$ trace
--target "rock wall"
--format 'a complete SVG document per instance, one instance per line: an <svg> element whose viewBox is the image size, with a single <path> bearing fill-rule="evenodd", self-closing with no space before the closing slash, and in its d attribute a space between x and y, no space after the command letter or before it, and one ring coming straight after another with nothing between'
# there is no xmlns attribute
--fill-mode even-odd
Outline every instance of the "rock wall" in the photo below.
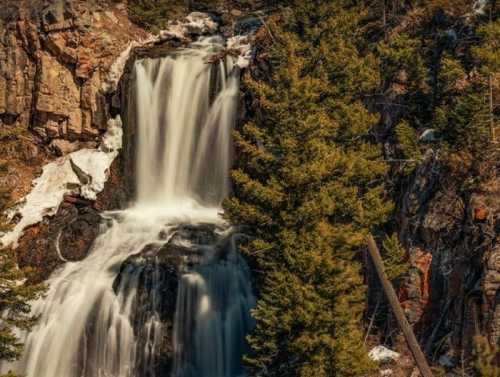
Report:
<svg viewBox="0 0 500 377"><path fill-rule="evenodd" d="M462 177L450 176L436 153L429 149L424 161L416 171L403 195L398 212L400 238L407 248L412 268L401 290L400 299L409 319L415 326L429 354L445 355L449 367L460 363L462 357L471 356L474 335L487 336L493 345L500 342L500 179L494 176L471 190L464 189Z"/></svg>
<svg viewBox="0 0 500 377"><path fill-rule="evenodd" d="M42 167L53 159L83 148L95 148L100 143L112 116L113 87L109 83L110 78L117 81L116 72L110 72L114 64L132 42L146 39L150 35L129 21L125 6L116 2L72 0L4 0L0 9L0 135L2 139L0 146L0 163L5 162L8 171L0 184L11 190L16 201L30 192L34 178L40 175ZM66 260L78 260L85 256L99 229L99 210L118 207L126 200L116 188L120 183L119 161L111 165L109 183L94 203L75 196L67 196L54 216L28 228L19 240L18 254L20 266L36 266L38 281L47 278L51 271Z"/></svg>
<svg viewBox="0 0 500 377"><path fill-rule="evenodd" d="M95 147L106 128L108 94L103 84L112 64L131 41L146 38L147 33L129 22L124 5L110 5L102 1L58 0L44 1L22 0L5 0L0 11L0 130L2 134L14 133L24 135L17 143L17 149L21 148L25 152L14 157L5 147L0 152L0 158L9 161L10 165L24 172L8 182L13 186L15 199L26 194L33 178L37 173L42 161L71 152L83 147ZM30 164L29 159L37 161Z"/></svg>

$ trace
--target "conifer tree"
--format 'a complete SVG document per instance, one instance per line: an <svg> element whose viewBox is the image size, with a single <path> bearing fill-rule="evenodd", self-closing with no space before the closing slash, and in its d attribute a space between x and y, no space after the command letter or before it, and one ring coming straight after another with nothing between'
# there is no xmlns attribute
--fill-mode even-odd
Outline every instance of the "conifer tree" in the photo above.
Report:
<svg viewBox="0 0 500 377"><path fill-rule="evenodd" d="M13 361L20 357L23 346L15 331L20 330L28 331L35 323L37 318L30 314L30 302L40 297L44 289L43 285L30 283L29 279L31 271L27 269L21 269L17 266L15 254L13 250L3 247L0 251L0 360L5 361ZM7 189L0 187L0 231L4 231L8 230L8 222L5 214L10 205L10 194ZM14 377L10 372L6 377Z"/></svg>
<svg viewBox="0 0 500 377"><path fill-rule="evenodd" d="M392 207L384 198L384 189L380 182L387 172L387 165L382 161L381 148L370 142L369 131L378 119L364 107L361 96L375 89L379 81L377 60L370 53L362 51L358 25L367 10L348 1L296 1L283 18L278 16L268 22L276 41L270 48L270 61L274 63L271 82L254 81L247 75L246 84L258 101L259 122L249 122L234 134L238 153L238 165L233 172L234 196L225 202L226 214L233 223L247 224L254 238L244 247L254 266L260 295L257 306L253 313L257 326L248 339L253 352L245 359L252 376L348 377L364 375L372 366L363 346L360 322L364 307L365 291L358 254L368 229L385 221Z"/></svg>

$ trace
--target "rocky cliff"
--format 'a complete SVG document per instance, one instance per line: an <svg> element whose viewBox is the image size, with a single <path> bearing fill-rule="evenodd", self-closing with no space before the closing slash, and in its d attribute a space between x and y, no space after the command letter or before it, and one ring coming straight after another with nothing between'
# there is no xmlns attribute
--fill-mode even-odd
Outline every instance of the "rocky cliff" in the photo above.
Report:
<svg viewBox="0 0 500 377"><path fill-rule="evenodd" d="M0 10L0 131L1 135L0 160L6 163L7 172L2 176L2 182L13 194L13 199L18 200L30 191L33 179L41 174L41 168L48 162L78 150L96 151L108 126L108 120L113 117L111 105L119 76L116 70L131 44L148 37L148 33L130 22L124 4L88 1L28 1L7 0ZM98 208L116 206L117 194L110 195L108 189L101 194L101 201L93 202L77 196L67 195L53 218L44 218L42 222L28 228L19 242L18 252L20 264L36 266L40 272L39 279L43 279L63 260L77 260L83 257L97 234L99 225ZM57 161L60 171L68 166L70 174L76 174L80 183L92 179L75 162L75 158ZM112 167L109 180L119 185L116 167ZM71 193L70 181L63 188Z"/></svg>
<svg viewBox="0 0 500 377"><path fill-rule="evenodd" d="M80 1L6 1L0 11L0 131L18 141L14 148L2 148L1 157L8 157L13 170L7 183L11 185L16 199L26 193L41 161L48 160L83 147L94 147L105 130L109 116L106 105L109 88L106 80L110 67L131 41L145 38L148 34L128 21L125 6L116 5L112 6L102 2Z"/></svg>

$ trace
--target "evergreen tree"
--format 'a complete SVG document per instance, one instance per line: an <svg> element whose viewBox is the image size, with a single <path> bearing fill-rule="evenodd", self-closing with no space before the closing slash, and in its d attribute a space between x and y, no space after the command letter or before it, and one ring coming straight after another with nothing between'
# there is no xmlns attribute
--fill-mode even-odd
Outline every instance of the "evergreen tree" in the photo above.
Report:
<svg viewBox="0 0 500 377"><path fill-rule="evenodd" d="M360 322L364 307L365 292L358 254L368 229L385 221L392 207L384 198L384 189L381 182L388 168L382 161L381 149L370 142L369 131L378 119L367 110L362 101L363 95L375 89L379 81L377 60L370 53L361 50L362 42L357 28L367 10L349 1L316 1L298 1L281 17L273 17L268 24L276 41L270 48L270 60L273 64L273 73L270 82L255 81L247 76L246 83L258 100L259 122L250 122L235 133L239 164L233 172L234 196L225 202L226 215L234 223L247 224L254 237L244 248L254 265L260 292L257 308L253 312L257 327L248 338L253 351L246 360L252 376L296 376L307 377L364 375L372 366L363 346Z"/></svg>
<svg viewBox="0 0 500 377"><path fill-rule="evenodd" d="M29 330L34 324L37 318L30 314L30 301L37 299L43 292L44 287L39 284L30 284L29 279L31 271L27 269L21 269L17 266L15 253L10 249L4 248L0 250L0 360L7 361L13 361L20 357L23 345L16 334L16 330ZM5 214L10 205L10 193L4 188L0 188L0 231L4 231L8 230L8 222ZM14 377L10 373L6 377Z"/></svg>
<svg viewBox="0 0 500 377"><path fill-rule="evenodd" d="M384 262L385 267L387 276L391 281L396 282L409 271L409 264L406 252L400 242L396 233L394 233L390 236L387 236L383 243L383 253L382 257Z"/></svg>

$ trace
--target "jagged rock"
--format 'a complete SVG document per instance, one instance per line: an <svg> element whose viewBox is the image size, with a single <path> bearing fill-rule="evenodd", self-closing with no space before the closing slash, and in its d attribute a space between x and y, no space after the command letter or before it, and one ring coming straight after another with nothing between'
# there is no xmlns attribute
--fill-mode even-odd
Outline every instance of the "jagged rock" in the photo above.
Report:
<svg viewBox="0 0 500 377"><path fill-rule="evenodd" d="M488 211L486 208L482 207L477 207L479 208L474 208L474 220L479 221L483 221L487 219L488 215Z"/></svg>
<svg viewBox="0 0 500 377"><path fill-rule="evenodd" d="M498 245L493 249L491 250L487 259L485 276L483 282L483 288L486 296L489 300L493 301L498 300L497 295L500 291L500 245Z"/></svg>
<svg viewBox="0 0 500 377"><path fill-rule="evenodd" d="M70 28L74 26L75 12L72 5L72 1L58 1L53 3L46 6L42 11L42 24L45 31L53 31L62 30Z"/></svg>
<svg viewBox="0 0 500 377"><path fill-rule="evenodd" d="M465 211L465 206L462 200L453 190L451 190L444 192L438 192L430 201L422 223L421 232L422 237L425 241L430 243L434 242L437 238L441 237L445 234L451 236L458 235L457 230L461 225L461 220L463 219Z"/></svg>
<svg viewBox="0 0 500 377"><path fill-rule="evenodd" d="M86 257L95 239L98 235L101 218L97 212L90 207L87 206L80 210L78 215L68 223L60 230L61 234L57 240L60 253L65 260L72 261L79 261Z"/></svg>
<svg viewBox="0 0 500 377"><path fill-rule="evenodd" d="M95 138L106 126L106 102L100 91L100 87L112 64L131 41L145 38L147 34L129 21L123 8L111 5L96 7L94 3L75 0L62 0L43 5L36 1L7 1L9 12L0 13L0 108L0 127L11 126L30 128L44 140L58 138L83 141Z"/></svg>
<svg viewBox="0 0 500 377"><path fill-rule="evenodd" d="M417 169L412 183L404 199L405 209L408 215L415 215L423 206L427 202L434 192L436 183L437 183L439 176L439 165L436 154L432 150L428 150L425 155L422 163Z"/></svg>
<svg viewBox="0 0 500 377"><path fill-rule="evenodd" d="M37 98L36 109L38 112L52 114L58 117L62 120L68 120L68 132L74 135L82 134L82 116L80 106L80 90L76 83L70 70L61 64L53 57L47 53L40 53L40 69L39 90ZM51 126L50 122L45 128ZM51 137L50 131L47 136ZM61 136L56 134L53 137ZM41 117L38 119L43 122Z"/></svg>
<svg viewBox="0 0 500 377"><path fill-rule="evenodd" d="M53 55L58 57L64 62L72 64L76 63L78 59L76 46L78 45L78 34L70 31L65 32L57 33L52 33L48 35L45 41L46 46Z"/></svg>
<svg viewBox="0 0 500 377"><path fill-rule="evenodd" d="M80 147L79 143L71 142L67 140L63 139L54 139L50 144L50 148L55 152L57 156L62 156L75 151Z"/></svg>
<svg viewBox="0 0 500 377"><path fill-rule="evenodd" d="M19 240L19 245L16 250L20 266L34 268L36 272L35 281L45 281L55 269L67 260L79 260L86 256L98 232L100 224L100 217L96 211L89 207L84 205L65 202L59 209L54 217L29 228Z"/></svg>

